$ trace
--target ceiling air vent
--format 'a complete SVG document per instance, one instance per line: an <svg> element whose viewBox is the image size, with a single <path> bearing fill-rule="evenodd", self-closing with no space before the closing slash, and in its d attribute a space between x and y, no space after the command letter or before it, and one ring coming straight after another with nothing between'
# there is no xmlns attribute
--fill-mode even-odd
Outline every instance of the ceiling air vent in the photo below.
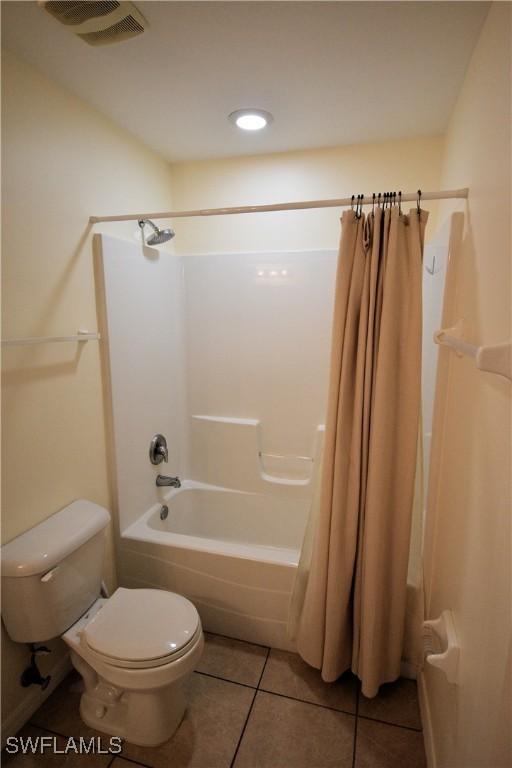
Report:
<svg viewBox="0 0 512 768"><path fill-rule="evenodd" d="M142 33L147 25L146 20L134 5L126 0L69 0L65 1L51 0L43 0L39 3L56 19L84 41L91 45L101 45L113 43L128 39Z"/></svg>

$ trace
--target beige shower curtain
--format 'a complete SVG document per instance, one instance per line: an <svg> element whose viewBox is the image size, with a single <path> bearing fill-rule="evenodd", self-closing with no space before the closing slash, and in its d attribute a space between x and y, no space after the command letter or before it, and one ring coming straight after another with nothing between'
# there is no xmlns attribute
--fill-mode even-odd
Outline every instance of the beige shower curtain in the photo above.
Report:
<svg viewBox="0 0 512 768"><path fill-rule="evenodd" d="M411 516L413 503L420 408L422 305L421 307L423 238L428 212L412 210L407 217L394 207L358 218L353 210L343 213L335 299L328 406L321 483L310 570L297 632L297 649L306 662L320 669L324 680L333 681L349 667L361 679L363 694L373 697L381 684L399 677L404 629Z"/></svg>

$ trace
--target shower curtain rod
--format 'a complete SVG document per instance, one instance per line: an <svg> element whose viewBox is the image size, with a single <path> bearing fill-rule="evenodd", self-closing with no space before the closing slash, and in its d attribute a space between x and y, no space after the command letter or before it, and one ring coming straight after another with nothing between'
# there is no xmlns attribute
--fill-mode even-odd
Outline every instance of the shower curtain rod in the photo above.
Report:
<svg viewBox="0 0 512 768"><path fill-rule="evenodd" d="M176 211L125 214L106 216L92 216L88 219L91 224L106 222L126 221L144 219L170 219L190 217L200 217L281 211L350 206L355 200L351 197L346 198L315 200L278 203L274 204L232 207ZM467 199L469 188L421 193L421 200ZM417 202L418 192L401 194L401 202ZM365 196L362 202L363 206L374 203L373 197Z"/></svg>

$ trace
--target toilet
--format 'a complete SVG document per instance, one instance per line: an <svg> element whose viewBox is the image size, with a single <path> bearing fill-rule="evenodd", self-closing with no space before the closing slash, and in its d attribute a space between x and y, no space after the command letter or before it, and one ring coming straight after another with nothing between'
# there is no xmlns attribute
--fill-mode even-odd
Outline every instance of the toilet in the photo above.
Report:
<svg viewBox="0 0 512 768"><path fill-rule="evenodd" d="M118 588L111 597L100 596L104 549L104 533L111 517L105 509L89 501L78 500L2 547L2 618L12 640L25 643L40 643L60 636L69 647L72 663L83 678L84 688L80 704L80 715L87 726L142 746L156 746L170 738L180 723L186 709L186 682L199 662L204 645L201 623L195 606L182 596L164 590Z"/></svg>

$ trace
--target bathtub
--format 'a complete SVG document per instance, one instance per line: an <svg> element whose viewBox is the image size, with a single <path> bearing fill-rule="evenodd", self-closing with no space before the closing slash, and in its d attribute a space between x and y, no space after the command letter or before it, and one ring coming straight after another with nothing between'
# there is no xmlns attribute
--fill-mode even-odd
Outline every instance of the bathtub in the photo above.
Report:
<svg viewBox="0 0 512 768"><path fill-rule="evenodd" d="M120 581L124 586L163 588L183 594L194 602L200 614L204 629L209 631L286 650L293 648L286 634L287 615L309 504L308 498L291 498L285 495L246 492L186 480L179 489L172 489L165 493L161 503L155 504L122 533L120 551ZM168 506L168 516L163 521L160 517L162 503Z"/></svg>

